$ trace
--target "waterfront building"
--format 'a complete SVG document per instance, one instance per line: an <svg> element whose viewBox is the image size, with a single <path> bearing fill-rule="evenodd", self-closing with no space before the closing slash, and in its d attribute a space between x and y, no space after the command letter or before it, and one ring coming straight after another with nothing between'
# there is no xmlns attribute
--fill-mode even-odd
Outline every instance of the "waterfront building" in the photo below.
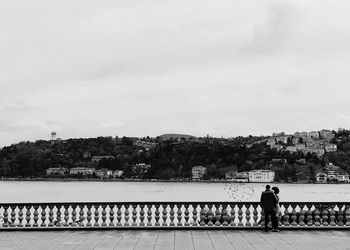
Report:
<svg viewBox="0 0 350 250"><path fill-rule="evenodd" d="M79 167L74 167L76 168L71 168L69 172L72 175L80 175L78 174L85 175L93 175L95 172L95 168Z"/></svg>
<svg viewBox="0 0 350 250"><path fill-rule="evenodd" d="M225 175L226 180L234 180L238 172L233 170L226 172Z"/></svg>
<svg viewBox="0 0 350 250"><path fill-rule="evenodd" d="M139 163L132 166L132 173L135 178L141 177L142 176L147 173L148 173L151 168L151 166L152 165L143 163Z"/></svg>
<svg viewBox="0 0 350 250"><path fill-rule="evenodd" d="M237 172L236 176L234 180L236 182L248 182L249 180L249 173L245 171L243 172Z"/></svg>
<svg viewBox="0 0 350 250"><path fill-rule="evenodd" d="M340 182L346 183L350 182L349 175L350 174L341 174L337 175L337 181Z"/></svg>
<svg viewBox="0 0 350 250"><path fill-rule="evenodd" d="M192 179L195 180L199 180L203 178L206 173L207 175L207 168L202 166L196 166L192 168Z"/></svg>
<svg viewBox="0 0 350 250"><path fill-rule="evenodd" d="M69 172L68 168L60 167L56 167L54 168L50 168L46 169L46 175L64 175L68 173L69 173Z"/></svg>
<svg viewBox="0 0 350 250"><path fill-rule="evenodd" d="M95 170L96 177L97 176L101 178L101 179L108 178L112 177L113 173L113 171L105 168L101 168L103 169Z"/></svg>
<svg viewBox="0 0 350 250"><path fill-rule="evenodd" d="M113 178L120 178L122 176L124 172L121 170L115 170L113 173Z"/></svg>
<svg viewBox="0 0 350 250"><path fill-rule="evenodd" d="M249 182L273 182L275 177L275 172L270 170L266 170L260 169L259 170L255 170L249 171Z"/></svg>
<svg viewBox="0 0 350 250"><path fill-rule="evenodd" d="M327 183L327 174L323 173L318 173L316 176L316 182L319 183Z"/></svg>

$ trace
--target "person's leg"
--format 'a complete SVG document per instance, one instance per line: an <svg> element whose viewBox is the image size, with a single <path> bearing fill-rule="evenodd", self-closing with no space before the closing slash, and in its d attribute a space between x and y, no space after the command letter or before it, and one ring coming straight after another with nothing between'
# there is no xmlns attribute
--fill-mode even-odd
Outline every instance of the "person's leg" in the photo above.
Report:
<svg viewBox="0 0 350 250"><path fill-rule="evenodd" d="M265 231L269 230L268 229L268 225L269 221L270 211L265 211L267 210L264 211L265 217Z"/></svg>
<svg viewBox="0 0 350 250"><path fill-rule="evenodd" d="M277 217L275 212L274 212L272 213L271 214L271 218L272 226L273 230L278 231L278 222Z"/></svg>

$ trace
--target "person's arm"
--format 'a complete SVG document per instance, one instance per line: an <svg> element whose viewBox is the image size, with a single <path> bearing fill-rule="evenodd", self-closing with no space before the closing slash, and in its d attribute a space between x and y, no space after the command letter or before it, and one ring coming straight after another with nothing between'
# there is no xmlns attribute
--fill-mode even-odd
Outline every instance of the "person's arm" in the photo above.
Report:
<svg viewBox="0 0 350 250"><path fill-rule="evenodd" d="M263 209L263 198L264 194L262 192L261 196L260 201L261 208Z"/></svg>
<svg viewBox="0 0 350 250"><path fill-rule="evenodd" d="M273 194L273 201L274 205L277 205L278 201L275 194Z"/></svg>

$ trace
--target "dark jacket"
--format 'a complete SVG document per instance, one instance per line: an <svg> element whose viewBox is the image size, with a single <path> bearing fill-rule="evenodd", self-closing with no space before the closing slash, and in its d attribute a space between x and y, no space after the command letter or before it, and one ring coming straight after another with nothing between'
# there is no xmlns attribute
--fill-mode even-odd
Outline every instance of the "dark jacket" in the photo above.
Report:
<svg viewBox="0 0 350 250"><path fill-rule="evenodd" d="M275 194L270 190L264 190L266 191L262 192L260 202L262 208L266 211L275 211L276 209L277 200Z"/></svg>

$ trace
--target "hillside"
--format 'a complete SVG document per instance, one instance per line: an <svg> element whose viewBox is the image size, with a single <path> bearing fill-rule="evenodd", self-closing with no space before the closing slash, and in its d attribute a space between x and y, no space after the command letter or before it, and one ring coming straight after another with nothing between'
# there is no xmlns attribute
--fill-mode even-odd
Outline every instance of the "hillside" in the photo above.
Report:
<svg viewBox="0 0 350 250"><path fill-rule="evenodd" d="M53 167L64 167L69 169L78 166L91 166L97 169L104 168L124 171L126 178L132 177L132 166L137 163L146 163L152 166L149 172L143 178L159 179L182 178L191 178L191 168L197 165L207 166L208 170L208 178L225 179L225 173L232 170L245 171L256 169L270 169L275 171L277 180L291 180L295 181L301 178L313 178L329 161L339 166L343 172L350 173L350 130L343 130L335 133L332 141L337 147L337 152L327 152L321 156L314 153L298 151L292 152L287 150L292 142L282 145L283 149L279 150L275 146L267 145L272 137L239 137L227 139L206 137L202 138L197 138L187 135L169 134L154 138L147 137L143 138L135 138L125 137L121 138L103 137L83 139L74 139L51 141L40 140L33 142L23 142L5 147L0 150L0 177L36 177L45 176L46 169ZM93 162L93 156L114 156L99 162ZM185 138L180 141L176 138Z"/></svg>

